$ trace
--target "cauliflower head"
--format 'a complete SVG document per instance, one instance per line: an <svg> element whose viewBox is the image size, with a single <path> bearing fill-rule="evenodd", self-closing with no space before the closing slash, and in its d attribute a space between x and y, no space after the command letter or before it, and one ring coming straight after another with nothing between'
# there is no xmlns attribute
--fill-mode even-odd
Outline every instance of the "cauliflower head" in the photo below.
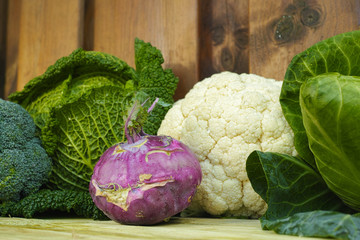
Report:
<svg viewBox="0 0 360 240"><path fill-rule="evenodd" d="M246 161L248 156L252 151L257 150L284 153L292 155L296 154L293 139L293 133L283 115L279 100L282 82L269 79L253 74L240 74L229 72L221 72L213 75L194 85L184 98L177 101L166 115L158 131L158 135L168 135L185 143L198 157L203 173L203 179L188 210L195 212L205 212L212 215L233 216L256 218L264 214L268 206L253 189L246 173Z"/></svg>

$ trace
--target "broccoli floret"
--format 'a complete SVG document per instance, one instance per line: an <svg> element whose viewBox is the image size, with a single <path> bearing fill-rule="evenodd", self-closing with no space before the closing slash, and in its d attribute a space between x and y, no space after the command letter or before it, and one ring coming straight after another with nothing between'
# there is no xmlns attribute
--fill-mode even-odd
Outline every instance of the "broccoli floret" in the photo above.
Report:
<svg viewBox="0 0 360 240"><path fill-rule="evenodd" d="M51 170L51 160L42 146L39 138L36 133L36 127L34 122L29 113L18 104L8 101L0 99L0 185L0 202L17 201L26 196L38 190L47 180Z"/></svg>

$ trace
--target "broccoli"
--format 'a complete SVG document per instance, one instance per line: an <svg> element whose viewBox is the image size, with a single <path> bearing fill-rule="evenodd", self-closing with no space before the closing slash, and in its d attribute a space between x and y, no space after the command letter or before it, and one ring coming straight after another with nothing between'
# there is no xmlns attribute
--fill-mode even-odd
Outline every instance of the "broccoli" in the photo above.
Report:
<svg viewBox="0 0 360 240"><path fill-rule="evenodd" d="M6 100L0 99L0 183L0 202L17 201L26 196L34 192L38 191L41 186L46 183L51 170L51 160L42 146L41 141L38 136L35 124L31 116L24 108L17 104Z"/></svg>

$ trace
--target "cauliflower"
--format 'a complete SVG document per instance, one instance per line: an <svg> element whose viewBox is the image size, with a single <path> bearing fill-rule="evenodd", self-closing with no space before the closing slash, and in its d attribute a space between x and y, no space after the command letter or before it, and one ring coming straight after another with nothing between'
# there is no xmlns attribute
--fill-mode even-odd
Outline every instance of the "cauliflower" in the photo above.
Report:
<svg viewBox="0 0 360 240"><path fill-rule="evenodd" d="M178 100L167 113L158 131L158 135L168 135L185 143L198 157L203 173L203 180L189 207L189 211L200 212L206 212L211 215L234 216L257 218L265 213L267 205L253 189L246 174L246 161L249 154L255 150L277 152L295 155L296 153L293 141L293 133L283 115L279 101L282 82L264 78L253 74L239 74L228 72L221 72L213 75L196 84L183 99Z"/></svg>

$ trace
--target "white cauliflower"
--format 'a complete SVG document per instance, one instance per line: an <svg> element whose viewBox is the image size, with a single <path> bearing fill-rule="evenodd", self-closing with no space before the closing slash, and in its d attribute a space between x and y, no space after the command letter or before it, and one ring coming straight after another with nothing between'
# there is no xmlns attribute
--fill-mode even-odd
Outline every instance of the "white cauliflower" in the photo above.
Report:
<svg viewBox="0 0 360 240"><path fill-rule="evenodd" d="M228 72L221 72L199 82L188 92L184 99L178 100L166 115L158 131L158 135L168 135L183 142L191 148L198 158L203 172L203 180L190 206L190 211L204 211L212 215L237 216L244 216L256 218L265 213L267 206L258 194L253 190L246 173L246 161L248 156L252 151L257 150L284 153L292 155L296 154L293 142L293 133L283 115L279 101L282 82L264 78L253 74L239 74Z"/></svg>

